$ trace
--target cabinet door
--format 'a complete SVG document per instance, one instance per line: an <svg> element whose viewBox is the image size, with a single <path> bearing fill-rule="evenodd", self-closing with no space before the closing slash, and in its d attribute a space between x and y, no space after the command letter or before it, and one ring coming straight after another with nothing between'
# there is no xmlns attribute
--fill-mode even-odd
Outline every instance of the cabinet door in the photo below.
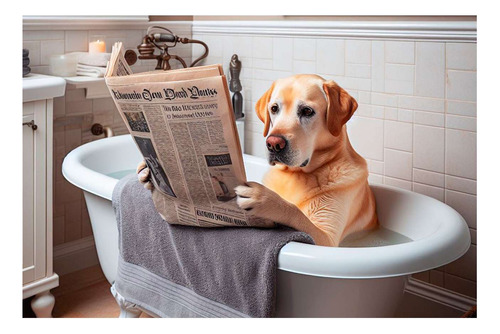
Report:
<svg viewBox="0 0 500 334"><path fill-rule="evenodd" d="M35 264L34 243L34 234L35 230L34 211L34 132L29 126L23 126L23 206L23 284L34 280L34 268ZM29 114L23 115L23 122L29 122L34 119L34 114ZM26 111L32 108L35 103L26 103L23 109Z"/></svg>
<svg viewBox="0 0 500 334"><path fill-rule="evenodd" d="M46 243L47 225L46 189L47 185L46 174L47 167L46 128L46 100L23 103L23 123L26 122L34 121L37 126L37 130L25 125L23 127L23 284L37 280L46 276L46 253L47 247Z"/></svg>

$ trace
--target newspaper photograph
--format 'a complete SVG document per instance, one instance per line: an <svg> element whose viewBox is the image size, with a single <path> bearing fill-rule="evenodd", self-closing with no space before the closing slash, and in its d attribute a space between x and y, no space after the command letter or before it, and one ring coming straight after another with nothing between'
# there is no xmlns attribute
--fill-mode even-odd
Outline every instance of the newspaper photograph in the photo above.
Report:
<svg viewBox="0 0 500 334"><path fill-rule="evenodd" d="M133 74L125 60L122 43L118 42L114 45L105 78L108 88L116 106L145 161L149 169L154 187L152 197L157 211L168 223L186 225L209 227L232 226L247 226L274 227L274 222L265 222L251 216L237 205L234 188L246 181L242 153L231 104L227 82L220 65L213 65L166 71L161 70L143 73Z"/></svg>

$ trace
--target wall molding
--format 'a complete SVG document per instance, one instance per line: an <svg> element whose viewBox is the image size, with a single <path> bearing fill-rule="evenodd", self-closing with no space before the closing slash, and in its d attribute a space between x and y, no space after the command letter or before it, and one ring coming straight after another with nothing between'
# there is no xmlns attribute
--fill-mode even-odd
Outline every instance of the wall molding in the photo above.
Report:
<svg viewBox="0 0 500 334"><path fill-rule="evenodd" d="M117 15L115 16L23 16L23 30L93 30L116 29L146 29L152 25L169 26L182 27L190 31L192 22L190 21L169 21L163 22L159 21L149 22L149 16L145 15L129 16Z"/></svg>
<svg viewBox="0 0 500 334"><path fill-rule="evenodd" d="M249 35L258 35L292 37L337 38L400 40L408 40L446 42L477 42L477 23L473 21L290 21L286 21L193 21L193 34Z"/></svg>
<svg viewBox="0 0 500 334"><path fill-rule="evenodd" d="M439 303L448 307L465 312L469 310L478 303L476 299L453 292L453 291L412 278L409 278L408 282L405 288L405 292L410 293L429 300L435 303Z"/></svg>
<svg viewBox="0 0 500 334"><path fill-rule="evenodd" d="M267 21L156 21L151 22L146 14L135 16L23 16L23 30L88 30L111 29L146 29L151 25L172 26L188 30L192 30L194 34L249 35L279 36L288 37L341 38L387 40L414 40L444 42L477 42L477 21L386 21L307 21L303 20Z"/></svg>
<svg viewBox="0 0 500 334"><path fill-rule="evenodd" d="M87 237L55 246L53 251L54 263L54 270L59 276L100 264L99 263L98 256L96 251L94 237L92 236Z"/></svg>

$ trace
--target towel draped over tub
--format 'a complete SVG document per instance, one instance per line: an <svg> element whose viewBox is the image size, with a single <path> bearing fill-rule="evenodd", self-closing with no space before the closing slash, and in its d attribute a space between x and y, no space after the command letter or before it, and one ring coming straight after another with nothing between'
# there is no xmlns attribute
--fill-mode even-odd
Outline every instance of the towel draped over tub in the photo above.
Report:
<svg viewBox="0 0 500 334"><path fill-rule="evenodd" d="M203 228L168 224L160 217L155 208L151 196L151 192L143 188L135 176L131 175L120 180L113 192L113 205L117 218L120 254L118 273L113 288L121 297L145 310L162 317L272 317L275 310L277 260L280 249L290 241L313 243L312 238L307 234L283 227L268 229L234 227L214 228Z"/></svg>

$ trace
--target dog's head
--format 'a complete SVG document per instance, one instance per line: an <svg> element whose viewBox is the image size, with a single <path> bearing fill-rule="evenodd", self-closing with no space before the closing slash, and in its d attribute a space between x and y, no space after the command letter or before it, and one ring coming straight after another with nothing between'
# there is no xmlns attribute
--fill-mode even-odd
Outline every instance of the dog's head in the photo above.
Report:
<svg viewBox="0 0 500 334"><path fill-rule="evenodd" d="M279 163L292 167L304 167L308 165L314 151L326 149L338 141L344 125L351 117L358 106L356 101L343 89L333 81L327 81L316 75L296 75L291 77L275 81L270 88L259 100L256 105L256 111L259 118L264 124L264 134L268 151L269 163L273 165Z"/></svg>

